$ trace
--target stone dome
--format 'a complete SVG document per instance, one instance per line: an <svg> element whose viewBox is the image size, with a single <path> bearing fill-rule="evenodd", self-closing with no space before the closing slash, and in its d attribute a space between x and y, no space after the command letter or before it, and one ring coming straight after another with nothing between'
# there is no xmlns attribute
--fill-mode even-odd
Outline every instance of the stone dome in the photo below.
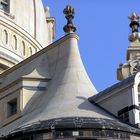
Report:
<svg viewBox="0 0 140 140"><path fill-rule="evenodd" d="M41 0L2 0L0 4L0 35L1 33L0 40L0 71L1 73L5 70L13 66L19 62L30 56L48 45L49 44L51 43L54 36L54 19L50 17L48 17L49 9L47 12L45 11Z"/></svg>
<svg viewBox="0 0 140 140"><path fill-rule="evenodd" d="M21 1L17 0L13 0L11 1L10 2L10 13L13 17L14 16L13 22L16 24L34 38L44 47L47 45L48 45L48 25L47 25L45 13L43 5L41 0L23 0Z"/></svg>

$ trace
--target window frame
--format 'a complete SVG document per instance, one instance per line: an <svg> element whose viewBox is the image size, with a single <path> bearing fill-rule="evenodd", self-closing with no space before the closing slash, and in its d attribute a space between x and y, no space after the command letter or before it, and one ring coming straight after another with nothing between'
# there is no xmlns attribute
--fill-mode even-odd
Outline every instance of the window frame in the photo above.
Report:
<svg viewBox="0 0 140 140"><path fill-rule="evenodd" d="M127 123L129 123L130 119L129 121L129 107L126 107L118 111L118 118L123 121Z"/></svg>
<svg viewBox="0 0 140 140"><path fill-rule="evenodd" d="M10 4L10 0L5 0L7 1L3 0L0 0L0 10L5 11L3 12L9 13L10 9L9 10Z"/></svg>
<svg viewBox="0 0 140 140"><path fill-rule="evenodd" d="M15 98L7 102L7 118L8 118L16 114L17 114L18 109L17 102L17 98Z"/></svg>

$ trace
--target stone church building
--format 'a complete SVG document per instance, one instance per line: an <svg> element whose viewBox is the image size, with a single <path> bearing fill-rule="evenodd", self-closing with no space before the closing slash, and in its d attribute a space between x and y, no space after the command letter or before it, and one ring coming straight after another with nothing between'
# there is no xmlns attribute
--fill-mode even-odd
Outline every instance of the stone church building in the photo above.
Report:
<svg viewBox="0 0 140 140"><path fill-rule="evenodd" d="M130 45L127 50L127 59L125 64L120 64L117 71L117 75L119 82L99 93L91 82L85 70L79 53L78 46L79 36L75 34L76 28L72 21L75 11L71 6L67 6L63 11L66 17L67 23L64 27L65 36L53 42L55 35L55 19L50 16L49 9L44 10L44 8L41 0L0 0L0 140L140 140L140 57L140 40L139 25L140 17L134 12L130 17L130 27L132 31L129 37Z"/></svg>

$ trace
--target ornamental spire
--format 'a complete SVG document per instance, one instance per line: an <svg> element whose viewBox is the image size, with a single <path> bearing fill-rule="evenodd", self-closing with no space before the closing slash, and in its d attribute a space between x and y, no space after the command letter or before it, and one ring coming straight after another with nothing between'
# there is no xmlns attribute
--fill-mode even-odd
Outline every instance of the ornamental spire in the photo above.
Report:
<svg viewBox="0 0 140 140"><path fill-rule="evenodd" d="M134 74L139 71L140 71L140 51L139 53L140 47L140 34L139 30L140 22L140 17L137 13L133 12L128 18L130 19L130 23L129 25L131 29L131 34L129 36L130 45L127 50L127 62L123 64L120 64L118 69L117 70L117 78L118 80L122 80Z"/></svg>
<svg viewBox="0 0 140 140"><path fill-rule="evenodd" d="M67 18L67 25L63 26L65 27L63 28L64 32L68 33L72 33L76 31L76 27L74 26L72 21L74 17L75 11L74 7L73 9L69 4L68 7L67 5L63 12L65 15L66 20Z"/></svg>

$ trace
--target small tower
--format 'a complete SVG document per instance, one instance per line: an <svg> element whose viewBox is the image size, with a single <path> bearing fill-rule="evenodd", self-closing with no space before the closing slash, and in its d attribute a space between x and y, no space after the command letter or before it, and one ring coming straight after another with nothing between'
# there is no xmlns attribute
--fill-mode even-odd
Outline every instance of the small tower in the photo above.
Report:
<svg viewBox="0 0 140 140"><path fill-rule="evenodd" d="M122 80L134 74L138 71L140 70L140 34L139 29L140 23L139 25L140 20L140 16L137 13L133 12L131 16L128 17L130 20L131 21L129 25L131 29L131 33L128 38L130 42L130 45L127 50L127 54L126 58L127 62L124 64L120 64L118 69L117 70L117 78L118 80Z"/></svg>

